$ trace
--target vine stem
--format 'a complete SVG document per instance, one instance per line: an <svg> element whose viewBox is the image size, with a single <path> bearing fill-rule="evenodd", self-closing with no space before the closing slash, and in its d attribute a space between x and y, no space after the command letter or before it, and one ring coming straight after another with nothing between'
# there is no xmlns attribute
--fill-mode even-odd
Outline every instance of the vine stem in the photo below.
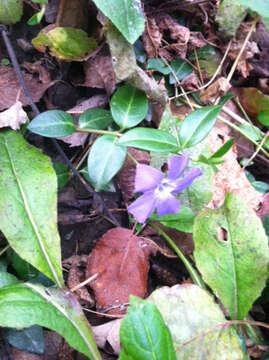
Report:
<svg viewBox="0 0 269 360"><path fill-rule="evenodd" d="M106 130L89 129L84 129L76 128L75 131L77 132L93 134L102 135L112 135L118 137L124 135L118 132Z"/></svg>
<svg viewBox="0 0 269 360"><path fill-rule="evenodd" d="M160 235L167 241L184 264L190 275L194 283L195 284L204 289L206 289L206 285L205 284L197 272L186 257L184 255L181 251L173 241L159 226L154 223L150 221L149 224L151 226L156 230L157 230Z"/></svg>

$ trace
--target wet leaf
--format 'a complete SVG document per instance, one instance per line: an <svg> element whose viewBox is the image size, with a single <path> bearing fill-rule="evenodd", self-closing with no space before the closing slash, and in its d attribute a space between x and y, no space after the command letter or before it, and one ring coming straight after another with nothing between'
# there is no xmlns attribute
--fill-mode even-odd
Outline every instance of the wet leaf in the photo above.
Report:
<svg viewBox="0 0 269 360"><path fill-rule="evenodd" d="M124 129L133 127L140 123L146 116L148 111L148 101L145 93L129 85L125 85L120 88L113 96L111 100L111 112L115 122L116 122L121 129Z"/></svg>
<svg viewBox="0 0 269 360"><path fill-rule="evenodd" d="M0 0L0 23L7 25L10 25L20 21L21 18L23 13L23 5L21 0Z"/></svg>
<svg viewBox="0 0 269 360"><path fill-rule="evenodd" d="M105 189L108 184L121 168L125 160L127 152L126 147L120 145L116 136L110 135L104 135L96 140L92 146L88 159L88 168L89 178L91 183L94 187L96 191L101 191L99 190Z"/></svg>
<svg viewBox="0 0 269 360"><path fill-rule="evenodd" d="M94 291L97 303L97 307L98 311L106 310L110 309L109 313L114 314L121 314L125 313L126 305L129 301L130 294L144 298L146 292L148 273L149 268L148 259L150 253L155 251L146 240L135 236L131 230L122 228L111 229L99 239L88 259L87 276L88 277L98 274L98 278L89 284Z"/></svg>
<svg viewBox="0 0 269 360"><path fill-rule="evenodd" d="M260 221L253 210L237 195L229 193L226 198L224 205L220 208L215 210L209 209L204 210L196 217L194 225L194 236L195 248L194 255L196 264L204 280L212 289L222 302L229 312L232 319L244 319L252 305L259 295L264 287L268 274L267 268L269 260L268 242L262 225Z"/></svg>
<svg viewBox="0 0 269 360"><path fill-rule="evenodd" d="M77 300L69 291L52 288L46 288L40 285L31 283L13 285L0 289L0 325L4 327L19 328L31 326L35 324L48 328L57 332L64 337L71 346L79 351L93 360L102 360L96 347L89 324Z"/></svg>
<svg viewBox="0 0 269 360"><path fill-rule="evenodd" d="M0 182L0 228L11 246L21 257L53 280L58 286L62 286L63 282L61 266L60 238L57 229L57 201L56 197L57 189L57 183L56 176L52 167L50 160L37 149L29 145L18 132L10 130L5 130L0 133L0 167L1 171Z"/></svg>
<svg viewBox="0 0 269 360"><path fill-rule="evenodd" d="M107 0L93 0L96 5L112 22L118 29L127 40L129 43L133 44L139 37L142 33L144 29L144 25L145 21L140 0L113 0L115 1Z"/></svg>
<svg viewBox="0 0 269 360"><path fill-rule="evenodd" d="M122 321L120 332L121 341L123 348L120 354L119 360L141 360L139 359L148 360L175 360L176 356L170 332L165 324L159 311L155 305L146 301L130 296L130 306L127 311L127 314Z"/></svg>
<svg viewBox="0 0 269 360"><path fill-rule="evenodd" d="M206 333L206 331L226 321L225 317L219 307L214 301L212 296L198 286L190 284L184 285L176 285L171 288L164 287L154 291L147 300L155 304L160 312L171 333L178 360L241 360L244 358L240 346L239 340L234 329L230 327L220 327L211 332Z"/></svg>

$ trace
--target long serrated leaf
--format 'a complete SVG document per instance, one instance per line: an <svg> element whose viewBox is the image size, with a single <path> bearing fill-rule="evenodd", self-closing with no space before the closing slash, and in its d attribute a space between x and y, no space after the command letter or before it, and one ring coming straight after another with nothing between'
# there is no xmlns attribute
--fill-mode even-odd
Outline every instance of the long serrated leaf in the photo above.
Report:
<svg viewBox="0 0 269 360"><path fill-rule="evenodd" d="M122 321L120 329L120 337L123 348L120 354L119 360L126 360L130 359L135 360L176 360L176 357L170 332L166 326L159 311L155 305L146 301L130 296L130 302L131 306L127 309L127 314Z"/></svg>
<svg viewBox="0 0 269 360"><path fill-rule="evenodd" d="M23 259L27 261L55 282L58 286L62 286L63 282L61 266L61 259L60 240L57 228L57 179L50 160L37 149L29 145L18 132L10 130L4 130L0 134L0 228L11 246Z"/></svg>
<svg viewBox="0 0 269 360"><path fill-rule="evenodd" d="M94 187L96 191L100 190L105 189L110 180L115 176L122 166L125 160L127 153L126 147L122 146L118 144L118 140L115 136L111 135L104 135L96 140L91 149L88 159L88 168L89 178L91 183Z"/></svg>
<svg viewBox="0 0 269 360"><path fill-rule="evenodd" d="M140 0L93 0L96 5L112 22L118 29L127 40L129 42L132 44L137 40L144 30L144 25L145 21L142 9Z"/></svg>
<svg viewBox="0 0 269 360"><path fill-rule="evenodd" d="M220 208L215 210L209 209L203 210L196 218L194 224L195 262L205 281L219 298L227 309L232 319L243 319L247 314L255 300L259 295L264 287L268 275L269 251L267 238L260 220L251 208L237 195L231 193L227 195L224 205Z"/></svg>
<svg viewBox="0 0 269 360"><path fill-rule="evenodd" d="M186 117L183 121L181 126L179 138L181 146L184 148L187 148L195 145L202 141L208 134L213 127L221 110L222 106L207 106L192 112L188 115Z"/></svg>
<svg viewBox="0 0 269 360"><path fill-rule="evenodd" d="M179 147L176 140L173 136L166 132L157 129L141 128L138 128L127 131L119 140L119 144L127 146L132 146L139 149L151 151L166 152L175 152L179 150Z"/></svg>
<svg viewBox="0 0 269 360"><path fill-rule="evenodd" d="M72 134L75 130L73 117L69 114L63 111L59 110L50 110L42 113L38 115L32 120L28 126L28 130L40 135L53 138L59 137L63 137Z"/></svg>
<svg viewBox="0 0 269 360"><path fill-rule="evenodd" d="M90 358L94 360L102 360L96 347L89 324L83 313L81 308L77 300L70 291L52 288L46 288L38 284L26 283L16 285L8 286L4 288L0 289L0 326L19 328L27 327L37 324L55 331L62 335L71 346Z"/></svg>
<svg viewBox="0 0 269 360"><path fill-rule="evenodd" d="M115 122L116 122L121 129L124 129L136 126L138 124L144 119L147 113L148 109L148 101L145 93L138 89L128 85L125 85L120 88L113 96L111 100L111 112Z"/></svg>

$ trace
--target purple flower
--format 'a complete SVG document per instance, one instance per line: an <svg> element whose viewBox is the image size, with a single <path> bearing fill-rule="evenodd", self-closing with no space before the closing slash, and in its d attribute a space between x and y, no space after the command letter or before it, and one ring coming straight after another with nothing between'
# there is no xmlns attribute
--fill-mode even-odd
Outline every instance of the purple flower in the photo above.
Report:
<svg viewBox="0 0 269 360"><path fill-rule="evenodd" d="M181 156L170 156L168 160L168 172L167 177L160 171L150 166L141 164L137 165L136 171L134 192L142 192L143 194L130 205L127 210L133 215L137 222L144 223L151 215L154 211L157 207L157 215L160 217L166 214L177 214L180 210L180 201L173 196L192 184L196 177L197 177L203 174L199 168L192 168L185 177L180 179L179 178L187 168L189 160L189 155L185 154Z"/></svg>

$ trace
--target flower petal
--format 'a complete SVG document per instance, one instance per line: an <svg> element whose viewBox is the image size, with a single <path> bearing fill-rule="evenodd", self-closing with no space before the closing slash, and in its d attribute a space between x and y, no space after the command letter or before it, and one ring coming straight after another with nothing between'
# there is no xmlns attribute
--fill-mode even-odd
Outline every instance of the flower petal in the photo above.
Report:
<svg viewBox="0 0 269 360"><path fill-rule="evenodd" d="M167 178L171 180L175 180L184 173L188 165L189 159L189 155L187 154L185 154L181 156L170 156L168 160L168 174Z"/></svg>
<svg viewBox="0 0 269 360"><path fill-rule="evenodd" d="M157 213L158 217L160 217L167 214L175 214L179 212L180 210L180 201L171 195L168 195L165 200L158 201L157 206Z"/></svg>
<svg viewBox="0 0 269 360"><path fill-rule="evenodd" d="M135 183L134 192L145 192L150 190L154 190L161 182L163 178L163 173L160 171L150 166L141 164L138 164L136 168Z"/></svg>
<svg viewBox="0 0 269 360"><path fill-rule="evenodd" d="M127 208L128 212L132 214L136 220L136 221L140 223L144 223L148 217L152 214L155 208L156 201L154 195L154 191L149 191L144 194L137 199Z"/></svg>
<svg viewBox="0 0 269 360"><path fill-rule="evenodd" d="M187 187L190 186L195 179L197 177L202 175L202 173L200 169L198 168L192 168L189 172L184 178L177 181L176 184L175 189L170 193L174 194L178 193L182 191Z"/></svg>

